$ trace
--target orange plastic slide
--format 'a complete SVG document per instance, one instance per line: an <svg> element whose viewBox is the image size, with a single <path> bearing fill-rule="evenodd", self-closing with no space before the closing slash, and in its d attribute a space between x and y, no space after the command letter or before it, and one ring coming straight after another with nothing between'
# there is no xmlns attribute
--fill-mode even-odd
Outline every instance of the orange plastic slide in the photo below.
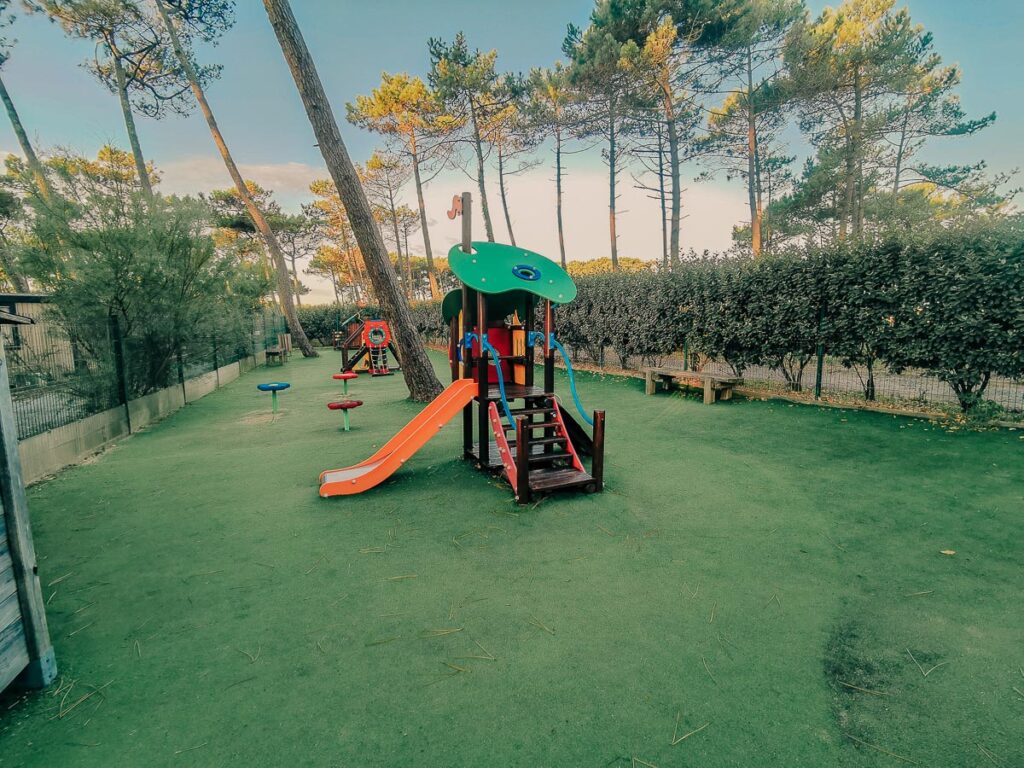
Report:
<svg viewBox="0 0 1024 768"><path fill-rule="evenodd" d="M358 464L341 469L324 471L320 476L320 497L357 494L374 487L386 479L399 468L472 400L478 391L476 382L471 379L460 379L449 386L397 434L369 458Z"/></svg>

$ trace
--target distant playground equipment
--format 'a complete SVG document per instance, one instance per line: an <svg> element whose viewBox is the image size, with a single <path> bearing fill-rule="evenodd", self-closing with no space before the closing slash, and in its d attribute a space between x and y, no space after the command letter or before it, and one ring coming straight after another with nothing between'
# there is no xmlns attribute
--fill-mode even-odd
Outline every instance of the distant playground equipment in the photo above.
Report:
<svg viewBox="0 0 1024 768"><path fill-rule="evenodd" d="M328 402L327 407L331 410L340 410L343 414L343 425L342 429L347 432L351 430L349 411L364 405L361 400L342 400L344 401Z"/></svg>
<svg viewBox="0 0 1024 768"><path fill-rule="evenodd" d="M270 392L272 396L272 413L278 413L278 392L289 388L290 384L286 382L270 382L256 385L258 390L264 392Z"/></svg>
<svg viewBox="0 0 1024 768"><path fill-rule="evenodd" d="M369 372L372 377L391 375L399 369L399 358L391 342L391 333L387 321L376 319L358 321L358 316L354 315L342 325L348 325L350 331L348 336L343 339L335 338L335 347L340 349L342 356L341 373L357 370ZM394 357L395 366L389 365L388 352ZM349 358L349 352L355 348L356 352L353 357Z"/></svg>
<svg viewBox="0 0 1024 768"><path fill-rule="evenodd" d="M483 471L501 473L509 481L518 503L529 503L535 494L566 490L603 491L605 411L587 412L582 408L570 362L555 334L555 306L573 301L577 292L572 279L558 264L534 252L508 245L471 241L470 194L455 198L448 218L463 215L462 243L449 250L449 267L463 285L445 295L441 312L450 329L449 359L453 383L371 457L357 465L320 473L321 497L362 493L384 481L461 411L463 415L463 455ZM554 390L555 352L561 354L568 372L570 393L583 421L593 429L590 433L565 410ZM535 385L535 348L543 352L543 385ZM542 331L534 329L537 308L543 309ZM591 457L590 471L585 468L580 456Z"/></svg>

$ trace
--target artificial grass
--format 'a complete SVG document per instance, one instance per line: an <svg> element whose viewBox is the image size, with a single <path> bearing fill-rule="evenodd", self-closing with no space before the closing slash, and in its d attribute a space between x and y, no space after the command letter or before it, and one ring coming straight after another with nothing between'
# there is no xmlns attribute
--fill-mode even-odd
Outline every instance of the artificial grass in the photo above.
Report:
<svg viewBox="0 0 1024 768"><path fill-rule="evenodd" d="M460 460L461 428L449 426L390 481L362 496L319 499L317 473L361 461L420 409L406 400L402 377L354 381L351 395L365 401L347 434L324 404L338 392L333 353L316 360L293 359L282 371L255 371L83 466L32 489L30 499L42 582L64 688L0 699L0 765L69 766L160 765L731 766L1024 765L1024 623L1019 525L1024 493L1020 432L949 434L931 423L873 414L741 400L709 407L679 395L643 396L641 382L580 374L583 403L609 412L605 494L552 496L535 506L517 508L507 487ZM293 382L275 422L255 383L280 378Z"/></svg>

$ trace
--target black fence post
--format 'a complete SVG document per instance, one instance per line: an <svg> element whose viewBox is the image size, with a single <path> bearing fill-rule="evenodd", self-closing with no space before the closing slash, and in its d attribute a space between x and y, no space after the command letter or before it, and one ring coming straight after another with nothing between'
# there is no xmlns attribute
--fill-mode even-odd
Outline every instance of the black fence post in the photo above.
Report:
<svg viewBox="0 0 1024 768"><path fill-rule="evenodd" d="M814 400L820 400L821 396L823 372L824 350L824 344L822 338L822 327L824 310L819 311L817 330L816 361L816 370L814 392Z"/></svg>
<svg viewBox="0 0 1024 768"><path fill-rule="evenodd" d="M220 386L219 371L218 352L217 339L216 334L213 334L211 338L213 361L213 370L215 374L216 384L218 389Z"/></svg>
<svg viewBox="0 0 1024 768"><path fill-rule="evenodd" d="M175 343L175 352L177 369L178 381L179 385L182 389L183 401L184 402L186 398L185 380L184 373L183 357L180 342Z"/></svg>
<svg viewBox="0 0 1024 768"><path fill-rule="evenodd" d="M124 407L129 435L132 433L131 417L129 403L129 392L125 360L125 348L123 335L117 315L111 313L109 317L111 340L117 383L119 402Z"/></svg>

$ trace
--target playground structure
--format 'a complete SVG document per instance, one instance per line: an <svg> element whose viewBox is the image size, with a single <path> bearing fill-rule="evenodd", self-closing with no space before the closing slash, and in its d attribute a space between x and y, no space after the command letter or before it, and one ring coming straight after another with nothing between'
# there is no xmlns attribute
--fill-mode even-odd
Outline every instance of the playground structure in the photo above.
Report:
<svg viewBox="0 0 1024 768"><path fill-rule="evenodd" d="M603 488L605 412L586 413L580 403L570 362L555 334L555 307L575 299L576 285L560 266L539 254L517 247L471 240L469 192L455 198L449 217L463 216L463 241L449 251L449 266L463 285L445 295L441 312L450 329L449 358L452 384L374 455L358 465L320 473L321 497L356 494L372 488L390 476L461 410L463 417L463 456L484 472L500 473L507 479L520 505L531 501L535 494L569 490L600 492ZM590 432L567 412L555 392L555 352L561 353L567 369L572 398ZM535 382L535 350L539 346L543 355L543 382ZM542 330L535 330L537 310L542 311ZM591 457L590 471L585 468L582 457Z"/></svg>
<svg viewBox="0 0 1024 768"><path fill-rule="evenodd" d="M391 331L386 321L377 319L359 321L357 316L353 315L345 324L351 329L348 336L341 340L336 346L342 352L342 361L341 372L366 371L373 377L391 375L401 367L399 357L391 341ZM388 355L389 351L394 358L395 366L390 365ZM357 353L349 359L349 351L354 349Z"/></svg>

